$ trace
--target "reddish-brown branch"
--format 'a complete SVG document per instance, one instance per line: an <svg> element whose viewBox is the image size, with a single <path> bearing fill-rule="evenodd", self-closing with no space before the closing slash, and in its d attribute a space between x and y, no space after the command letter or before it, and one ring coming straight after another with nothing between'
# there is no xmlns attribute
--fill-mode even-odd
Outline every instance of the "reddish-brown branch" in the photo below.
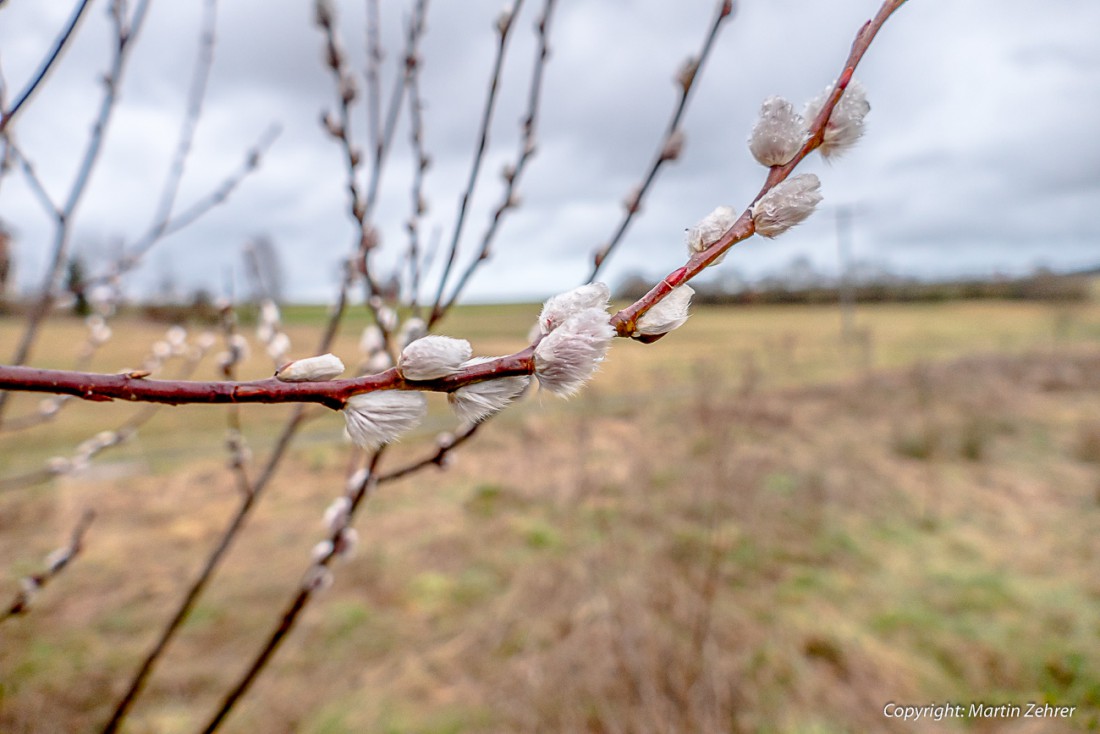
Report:
<svg viewBox="0 0 1100 734"><path fill-rule="evenodd" d="M449 392L465 385L499 377L531 374L534 368L533 349L529 348L521 352L469 367L448 377L425 381L406 381L396 369L363 377L322 382L282 382L274 378L247 382L216 381L208 382L146 379L133 373L112 375L32 368L20 366L0 366L0 389L73 395L91 401L123 400L169 404L318 403L335 410L342 410L348 398L358 393L389 389Z"/></svg>
<svg viewBox="0 0 1100 734"><path fill-rule="evenodd" d="M673 271L636 302L621 310L612 317L611 323L619 336L630 336L634 332L637 319L659 302L674 288L692 279L736 244L756 233L751 213L752 205L776 185L785 180L803 159L820 146L824 138L825 127L830 115L850 82L855 69L874 38L886 21L906 0L886 0L874 18L866 23L857 34L848 57L834 87L818 115L809 125L807 140L792 160L784 165L771 168L764 184L751 203L727 232L705 250L694 254L685 265Z"/></svg>

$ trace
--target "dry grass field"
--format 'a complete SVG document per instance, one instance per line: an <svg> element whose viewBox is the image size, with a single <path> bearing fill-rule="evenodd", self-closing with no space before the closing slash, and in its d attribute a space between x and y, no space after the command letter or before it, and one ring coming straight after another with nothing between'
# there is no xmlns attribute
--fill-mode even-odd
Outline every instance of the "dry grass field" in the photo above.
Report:
<svg viewBox="0 0 1100 734"><path fill-rule="evenodd" d="M860 306L854 338L842 341L836 309L817 307L699 309L685 327L653 345L617 342L594 384L569 402L535 393L485 427L446 470L433 469L380 488L356 523L363 541L226 724L224 731L319 734L362 732L1056 732L1100 729L1100 304L987 303ZM224 460L225 410L201 406L162 409L132 441L104 453L80 476L0 492L0 591L12 595L88 506L97 511L84 554L42 592L29 614L0 623L0 732L94 732L237 506L236 488ZM265 638L309 563L310 548L322 537L321 512L343 488L347 459L340 418L320 409L129 718L128 733L192 732L202 724ZM88 437L126 421L134 405L70 405L56 421L18 434L0 434L0 477L29 472ZM1030 700L1077 707L1069 720L969 719L913 724L883 717L885 703L1024 704ZM442 331L470 338L479 354L520 348L538 306L460 308ZM116 338L92 367L106 371L134 365L163 328L134 320L115 324ZM435 399L428 422L387 454L391 465L432 451L434 434L454 427L442 400ZM68 367L83 327L62 320L53 324L35 363ZM286 408L255 406L243 412L254 454L264 457ZM321 312L304 308L286 312L297 356L309 348ZM335 350L349 363L355 360L356 314ZM19 324L0 321L0 353L10 352ZM39 398L17 396L11 416L32 411ZM269 366L253 355L247 376L265 375ZM215 376L209 360L197 376Z"/></svg>

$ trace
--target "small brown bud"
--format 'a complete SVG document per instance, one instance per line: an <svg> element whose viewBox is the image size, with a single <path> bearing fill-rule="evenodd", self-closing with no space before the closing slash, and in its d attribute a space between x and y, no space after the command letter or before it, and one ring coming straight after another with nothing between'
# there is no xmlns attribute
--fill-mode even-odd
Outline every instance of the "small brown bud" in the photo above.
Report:
<svg viewBox="0 0 1100 734"><path fill-rule="evenodd" d="M681 130L677 129L667 138L661 152L660 157L662 161L673 161L678 159L682 152L685 141L685 137Z"/></svg>
<svg viewBox="0 0 1100 734"><path fill-rule="evenodd" d="M635 186L627 195L623 202L624 207L629 214L634 214L641 210L641 200L642 192L640 186Z"/></svg>
<svg viewBox="0 0 1100 734"><path fill-rule="evenodd" d="M677 82L685 93L691 88L698 70L698 60L693 57L689 57L682 65L676 77Z"/></svg>

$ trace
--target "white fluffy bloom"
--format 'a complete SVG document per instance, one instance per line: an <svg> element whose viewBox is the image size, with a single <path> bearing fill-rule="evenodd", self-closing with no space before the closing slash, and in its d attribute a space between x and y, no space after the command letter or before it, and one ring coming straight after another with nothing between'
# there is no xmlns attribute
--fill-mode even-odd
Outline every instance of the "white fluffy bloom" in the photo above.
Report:
<svg viewBox="0 0 1100 734"><path fill-rule="evenodd" d="M360 468L351 474L346 483L345 490L349 495L358 493L368 479L370 473L368 468ZM348 500L348 507L350 510L350 500Z"/></svg>
<svg viewBox="0 0 1100 734"><path fill-rule="evenodd" d="M448 395L449 403L459 419L471 423L479 422L503 409L524 392L530 383L529 376L506 376L467 385L456 390ZM472 366L493 359L481 357L469 360L462 367Z"/></svg>
<svg viewBox="0 0 1100 734"><path fill-rule="evenodd" d="M559 294L552 297L545 302L539 317L538 325L542 335L548 334L572 316L587 309L598 309L602 311L607 309L610 296L610 289L605 283L597 282L581 286L565 293Z"/></svg>
<svg viewBox="0 0 1100 734"><path fill-rule="evenodd" d="M464 362L470 358L472 349L468 341L449 337L433 335L417 339L404 348L399 358L398 367L403 376L410 380L429 380L443 377L458 371Z"/></svg>
<svg viewBox="0 0 1100 734"><path fill-rule="evenodd" d="M822 155L827 158L841 153L852 147L862 135L864 130L864 119L870 110L870 105L867 100L865 89L859 81L852 79L840 99L832 111L825 128L823 141L819 149ZM812 123L820 112L826 100L834 88L831 84L823 94L813 99L807 104L804 114L806 120Z"/></svg>
<svg viewBox="0 0 1100 734"><path fill-rule="evenodd" d="M768 167L786 164L793 158L802 145L805 137L805 127L802 117L795 112L792 103L782 97L774 96L763 101L759 117L753 128L749 141L750 150L758 162Z"/></svg>
<svg viewBox="0 0 1100 734"><path fill-rule="evenodd" d="M335 549L334 544L328 539L317 542L311 550L311 558L314 563L322 562L333 554Z"/></svg>
<svg viewBox="0 0 1100 734"><path fill-rule="evenodd" d="M349 498L345 496L340 496L333 501L325 510L322 521L325 527L330 531L334 531L345 524L348 518L351 508L351 502Z"/></svg>
<svg viewBox="0 0 1100 734"><path fill-rule="evenodd" d="M600 308L588 308L571 316L544 338L535 348L535 373L542 387L558 395L567 396L576 392L589 379L605 356L616 331L609 324L607 312Z"/></svg>
<svg viewBox="0 0 1100 734"><path fill-rule="evenodd" d="M187 330L180 326L176 325L168 329L166 333L166 339L172 347L181 347L185 345L187 338Z"/></svg>
<svg viewBox="0 0 1100 734"><path fill-rule="evenodd" d="M685 323L689 315L689 308L694 291L690 286L685 284L675 288L662 300L645 313L637 322L634 335L653 336L665 334L679 327Z"/></svg>
<svg viewBox="0 0 1100 734"><path fill-rule="evenodd" d="M276 371L275 376L278 380L286 382L304 382L333 380L344 372L345 367L341 360L331 353L293 361L288 363Z"/></svg>
<svg viewBox="0 0 1100 734"><path fill-rule="evenodd" d="M822 198L819 192L820 184L818 177L813 174L800 174L778 184L767 193L753 206L752 214L757 233L765 237L774 238L808 218Z"/></svg>
<svg viewBox="0 0 1100 734"><path fill-rule="evenodd" d="M401 434L416 426L426 413L427 407L425 398L420 392L389 390L357 394L349 398L343 411L348 435L358 445L365 448L374 448L394 440Z"/></svg>
<svg viewBox="0 0 1100 734"><path fill-rule="evenodd" d="M690 254L702 252L719 239L727 231L732 227L738 217L735 211L730 206L718 206L702 220L687 230L687 245ZM710 264L715 265L724 260L724 254Z"/></svg>
<svg viewBox="0 0 1100 734"><path fill-rule="evenodd" d="M49 573L56 573L68 563L72 559L73 553L73 549L69 547L61 547L53 550L44 558L44 563Z"/></svg>

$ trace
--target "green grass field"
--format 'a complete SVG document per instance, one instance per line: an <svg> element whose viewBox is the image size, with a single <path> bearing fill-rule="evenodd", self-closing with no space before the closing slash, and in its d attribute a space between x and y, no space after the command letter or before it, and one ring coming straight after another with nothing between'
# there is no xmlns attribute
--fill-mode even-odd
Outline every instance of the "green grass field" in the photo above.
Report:
<svg viewBox="0 0 1100 734"><path fill-rule="evenodd" d="M364 544L313 606L224 729L235 732L644 732L1086 731L1100 724L1100 304L973 303L860 306L852 337L841 339L839 313L828 307L700 308L683 329L652 345L618 342L594 383L570 402L534 393L486 426L445 472L435 468L380 489L356 523ZM130 442L103 453L83 475L0 492L0 555L7 594L58 544L86 506L98 511L83 555L42 592L30 614L0 623L0 733L96 731L238 503L233 477L225 467L225 410L193 406L162 409ZM322 537L321 512L342 489L348 457L339 416L317 412L225 564L133 711L128 732L190 732L200 727L265 637L308 565L310 548ZM134 406L73 404L50 424L0 436L0 476L25 473L133 414ZM500 354L522 348L537 305L460 308L441 332L470 338L479 354ZM1075 705L1071 719L961 719L917 725L885 718L882 707L889 702ZM137 364L164 327L126 319L91 368L105 372ZM42 366L70 367L83 328L77 320L53 322L33 362ZM454 428L443 401L435 398L428 422L388 453L390 465L433 451L435 433ZM253 406L242 414L256 457L266 455L286 408ZM307 356L324 311L300 306L284 313L297 356ZM351 313L335 352L352 364L364 315ZM10 351L20 324L0 320L0 351ZM18 395L10 416L32 413L41 398ZM270 364L254 353L245 376L270 375ZM215 378L210 358L195 376Z"/></svg>

